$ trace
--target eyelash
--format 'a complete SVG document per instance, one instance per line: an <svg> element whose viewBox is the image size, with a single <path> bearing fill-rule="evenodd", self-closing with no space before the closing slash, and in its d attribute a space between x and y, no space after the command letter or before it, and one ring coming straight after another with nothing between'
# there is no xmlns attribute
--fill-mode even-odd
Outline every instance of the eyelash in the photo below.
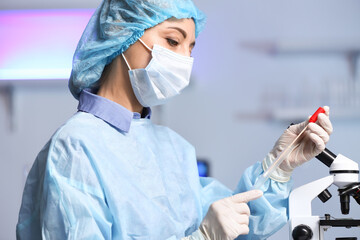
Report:
<svg viewBox="0 0 360 240"><path fill-rule="evenodd" d="M170 38L166 38L167 41L170 46L175 47L179 44L178 42Z"/></svg>

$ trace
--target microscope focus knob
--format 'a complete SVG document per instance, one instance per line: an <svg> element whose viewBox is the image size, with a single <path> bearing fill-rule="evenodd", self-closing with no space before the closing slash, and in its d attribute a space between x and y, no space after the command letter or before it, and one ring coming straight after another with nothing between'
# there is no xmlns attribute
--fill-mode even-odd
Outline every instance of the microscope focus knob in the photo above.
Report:
<svg viewBox="0 0 360 240"><path fill-rule="evenodd" d="M308 240L312 239L313 235L313 232L309 226L301 224L295 227L292 232L292 236L294 240Z"/></svg>

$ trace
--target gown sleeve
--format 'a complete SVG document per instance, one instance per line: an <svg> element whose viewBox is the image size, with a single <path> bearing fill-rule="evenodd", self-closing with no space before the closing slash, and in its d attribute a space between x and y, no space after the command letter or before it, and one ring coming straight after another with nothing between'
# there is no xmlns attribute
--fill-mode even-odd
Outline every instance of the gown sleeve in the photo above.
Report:
<svg viewBox="0 0 360 240"><path fill-rule="evenodd" d="M20 210L19 219L16 230L17 239L111 239L111 234L112 218L107 206L105 198L100 183L89 158L79 142L75 142L70 139L52 140L39 154L29 174L23 194L22 205Z"/></svg>
<svg viewBox="0 0 360 240"><path fill-rule="evenodd" d="M242 235L237 238L239 240L259 240L268 238L286 224L288 217L288 199L292 185L291 181L284 183L277 182L271 179L269 179L260 189L265 193L261 198L252 201L248 203L251 213L249 224L250 233L246 235ZM208 209L212 202L235 194L251 190L252 187L256 180L263 172L260 161L245 170L234 192L216 180L211 178L200 178L201 187L201 197L203 212L203 216L205 216Z"/></svg>

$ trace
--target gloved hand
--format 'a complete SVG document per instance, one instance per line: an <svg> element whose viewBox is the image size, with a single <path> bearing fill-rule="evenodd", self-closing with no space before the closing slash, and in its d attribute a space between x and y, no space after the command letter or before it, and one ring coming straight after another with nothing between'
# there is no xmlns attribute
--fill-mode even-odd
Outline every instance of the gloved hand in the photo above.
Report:
<svg viewBox="0 0 360 240"><path fill-rule="evenodd" d="M325 106L324 108L325 112L318 115L318 119L316 123L309 123L307 120L301 123L289 127L280 137L275 144L275 145L263 162L264 172L270 166L288 145L292 142L308 123L309 124L307 129L294 145L293 149L286 159L281 163L278 170L273 172L273 174L269 177L279 182L289 181L291 173L295 167L299 166L313 158L322 152L325 148L325 144L329 141L329 137L333 130L332 125L329 119L329 107Z"/></svg>
<svg viewBox="0 0 360 240"><path fill-rule="evenodd" d="M225 198L212 203L208 211L199 228L199 229L203 236L207 240L232 240L241 235L248 234L249 230L248 226L249 222L250 210L246 202L257 199L263 195L262 191L258 190L252 190L247 192L237 194L230 197Z"/></svg>

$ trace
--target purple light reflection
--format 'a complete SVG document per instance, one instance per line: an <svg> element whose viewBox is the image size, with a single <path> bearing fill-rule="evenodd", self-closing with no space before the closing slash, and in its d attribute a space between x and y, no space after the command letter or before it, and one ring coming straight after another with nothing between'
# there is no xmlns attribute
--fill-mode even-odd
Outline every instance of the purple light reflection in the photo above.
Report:
<svg viewBox="0 0 360 240"><path fill-rule="evenodd" d="M0 11L0 70L10 70L29 70L35 73L34 69L68 69L68 73L62 74L62 76L58 76L60 71L54 71L54 76L46 76L50 78L68 78L71 68L72 56L83 31L94 10L95 9L68 9L60 10L22 10ZM24 78L23 74L19 74L18 78L16 74L11 76L11 79ZM10 78L0 72L0 79ZM37 78L36 74L30 78Z"/></svg>

